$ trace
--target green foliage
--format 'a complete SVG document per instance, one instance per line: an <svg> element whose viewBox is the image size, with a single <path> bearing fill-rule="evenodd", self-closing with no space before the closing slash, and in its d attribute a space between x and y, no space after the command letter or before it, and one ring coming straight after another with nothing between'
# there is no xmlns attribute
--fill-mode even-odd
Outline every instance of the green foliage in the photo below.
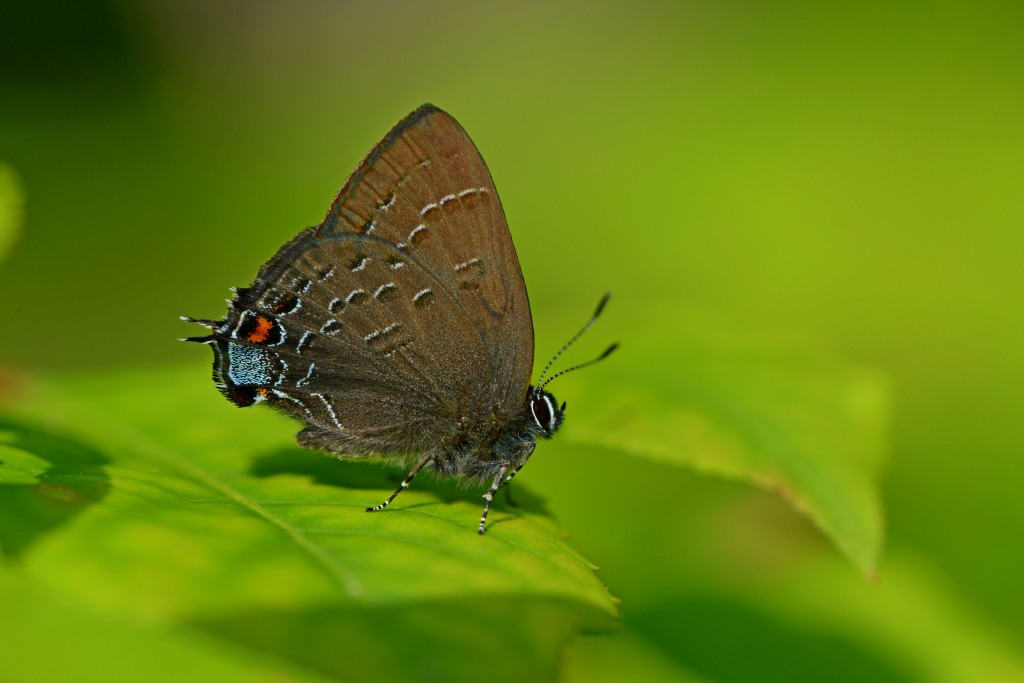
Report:
<svg viewBox="0 0 1024 683"><path fill-rule="evenodd" d="M0 480L0 547L12 570L83 607L146 625L203 634L271 654L292 667L345 681L353 669L378 679L477 680L479 658L492 662L512 647L518 655L488 677L508 681L552 678L561 648L573 633L610 629L616 612L615 601L592 573L593 567L561 539L562 533L537 500L526 497L519 509L497 505L489 534L478 537L479 493L422 482L385 513L367 515L363 508L386 497L396 484L376 463L341 463L289 444L289 427L266 410L252 416L233 410L205 383L183 372L148 372L63 384L61 389L37 388L14 415L0 422L4 441Z"/></svg>
<svg viewBox="0 0 1024 683"><path fill-rule="evenodd" d="M712 340L675 337L671 347L644 340L659 340L652 330L635 329L637 350L629 348L600 372L573 378L574 413L588 416L568 423L567 438L577 442L611 448L640 457L753 483L777 494L809 518L868 576L875 573L883 535L883 518L876 481L883 459L888 411L887 390L877 374L851 367L821 352L793 343L741 341L720 336ZM667 373L661 363L671 363L672 371Z"/></svg>
<svg viewBox="0 0 1024 683"><path fill-rule="evenodd" d="M0 262L2 262L13 243L21 227L23 207L23 197L18 179L13 169L0 162Z"/></svg>
<svg viewBox="0 0 1024 683"><path fill-rule="evenodd" d="M27 579L5 566L0 566L0 600L5 608L0 613L0 625L4 638L4 660L0 668L6 681L57 681L68 680L124 682L144 680L159 683L171 683L199 677L228 683L271 682L299 680L315 683L328 680L307 669L297 669L272 656L241 648L225 647L223 643L194 631L187 633L163 625L143 624L109 614L107 610L90 608L71 598Z"/></svg>

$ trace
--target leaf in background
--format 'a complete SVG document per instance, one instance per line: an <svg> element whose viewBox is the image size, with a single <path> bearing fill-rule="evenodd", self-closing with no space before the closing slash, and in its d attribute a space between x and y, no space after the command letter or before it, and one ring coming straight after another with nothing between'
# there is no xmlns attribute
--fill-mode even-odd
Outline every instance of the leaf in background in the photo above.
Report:
<svg viewBox="0 0 1024 683"><path fill-rule="evenodd" d="M51 503L22 504L19 509L34 531L30 538L0 527L0 544L15 551L24 576L92 608L147 623L188 627L268 654L330 678L359 680L433 678L449 681L502 680L548 680L554 677L561 647L576 633L607 630L615 623L616 603L593 574L593 567L562 541L563 534L536 499L525 498L515 511L498 504L488 535L476 535L480 493L420 480L386 513L366 515L365 506L387 496L396 484L377 463L341 462L292 446L289 436L296 426L266 410L236 411L190 371L128 374L64 383L60 390L40 387L18 401L18 415L5 421L7 449L21 453L13 473L0 476L30 501L57 478L73 505L62 517L40 511ZM480 662L501 662L482 672Z"/></svg>
<svg viewBox="0 0 1024 683"><path fill-rule="evenodd" d="M873 583L845 581L843 567L823 557L773 584L771 592L727 583L719 588L724 594L804 631L847 639L884 655L889 660L898 664L911 680L953 683L964 681L1024 681L1024 659L1019 646L1019 634L1007 626L991 620L970 603L970 596L939 566L913 553L894 552L887 560L883 580Z"/></svg>
<svg viewBox="0 0 1024 683"><path fill-rule="evenodd" d="M593 683L641 680L645 683L714 683L714 679L702 677L684 668L648 643L631 633L623 632L609 638L594 638L582 639L573 645L566 658L564 673L561 683Z"/></svg>
<svg viewBox="0 0 1024 683"><path fill-rule="evenodd" d="M0 557L17 558L37 540L56 528L68 523L74 517L106 495L109 489L109 480L103 467L107 462L103 455L85 443L53 434L25 423L9 420L0 415L0 527Z"/></svg>
<svg viewBox="0 0 1024 683"><path fill-rule="evenodd" d="M608 558L601 570L625 601L622 629L614 638L581 638L569 652L567 681L620 682L626 666L634 666L643 680L773 681L911 682L1024 681L1024 654L1019 646L1019 630L986 614L950 568L918 553L896 548L886 554L880 580L865 582L826 543L805 518L792 514L781 500L765 492L729 480L703 476L695 471L636 458L624 463L621 452L579 446L538 461L532 476L566 525L579 530L573 540L592 556ZM559 485L584 467L591 473L585 490L566 490ZM644 505L637 505L624 494L642 490Z"/></svg>
<svg viewBox="0 0 1024 683"><path fill-rule="evenodd" d="M5 258L21 228L23 209L23 199L20 184L14 170L5 164L0 163L0 263Z"/></svg>
<svg viewBox="0 0 1024 683"><path fill-rule="evenodd" d="M273 657L255 655L237 648L226 648L217 640L192 633L180 633L157 627L146 627L73 605L0 565L0 631L2 635L0 673L5 683L38 683L42 681L103 681L107 683L135 683L143 679L149 683L176 683L183 680L197 680L196 672L202 672L201 680L214 680L220 683L279 683L283 680L310 683L327 683L327 679L286 664Z"/></svg>
<svg viewBox="0 0 1024 683"><path fill-rule="evenodd" d="M566 437L576 442L616 449L637 456L753 483L778 494L810 519L868 576L875 574L883 536L883 519L877 481L882 460L888 406L885 386L877 375L845 365L821 353L794 345L742 342L720 338L707 342L672 334L670 347L668 335L632 326L621 352L597 371L576 374L566 381L572 412L566 424Z"/></svg>

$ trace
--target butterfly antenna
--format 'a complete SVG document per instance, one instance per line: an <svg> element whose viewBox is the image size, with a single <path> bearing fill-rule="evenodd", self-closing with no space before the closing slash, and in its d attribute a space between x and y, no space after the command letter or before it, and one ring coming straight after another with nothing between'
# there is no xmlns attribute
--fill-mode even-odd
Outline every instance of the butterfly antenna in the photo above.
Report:
<svg viewBox="0 0 1024 683"><path fill-rule="evenodd" d="M618 346L617 342L604 350L604 353L586 362L581 362L580 366L573 366L554 374L543 384L536 389L540 391L557 379L563 375L592 366L599 360L603 360L609 356Z"/></svg>
<svg viewBox="0 0 1024 683"><path fill-rule="evenodd" d="M543 387L542 382L546 374L551 367L565 351L583 335L596 321L601 314L610 297L610 293L606 293L602 298L592 316L578 332L553 356L544 368L537 380L537 387ZM614 350L615 344L613 347L606 351L601 357L590 362L585 365L595 362L605 357ZM569 370L558 373L563 374ZM571 370L578 368L571 368Z"/></svg>

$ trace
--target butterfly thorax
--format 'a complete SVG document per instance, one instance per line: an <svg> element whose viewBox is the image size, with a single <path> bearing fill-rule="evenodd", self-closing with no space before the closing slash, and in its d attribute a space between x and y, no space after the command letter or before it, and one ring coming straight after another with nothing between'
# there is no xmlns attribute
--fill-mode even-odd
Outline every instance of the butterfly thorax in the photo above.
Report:
<svg viewBox="0 0 1024 683"><path fill-rule="evenodd" d="M535 448L537 435L525 405L520 409L510 413L495 406L489 415L470 417L465 415L458 420L457 428L450 438L444 440L435 452L434 467L439 476L452 476L484 482L489 480L504 467L515 469L527 460Z"/></svg>

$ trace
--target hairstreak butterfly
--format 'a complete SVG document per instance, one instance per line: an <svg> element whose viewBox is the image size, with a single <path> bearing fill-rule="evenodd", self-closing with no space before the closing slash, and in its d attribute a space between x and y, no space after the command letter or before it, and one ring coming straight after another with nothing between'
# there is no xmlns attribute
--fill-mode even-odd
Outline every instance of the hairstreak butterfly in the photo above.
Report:
<svg viewBox="0 0 1024 683"><path fill-rule="evenodd" d="M367 511L381 511L427 466L438 474L490 483L478 529L482 535L493 494L516 475L534 451L537 438L550 438L562 423L565 410L545 388L557 376L601 360L617 347L613 345L595 359L543 379L554 362L598 317L609 297L605 296L587 324L550 360L535 385L530 385L534 347L531 311L519 262L490 173L469 136L449 114L426 104L400 121L374 148L347 180L320 225L300 232L263 265L251 287L237 290L223 321L182 318L211 328L212 335L187 339L213 347L215 383L239 407L265 402L307 423L297 436L298 444L350 458L384 456L417 462L392 497Z"/></svg>

